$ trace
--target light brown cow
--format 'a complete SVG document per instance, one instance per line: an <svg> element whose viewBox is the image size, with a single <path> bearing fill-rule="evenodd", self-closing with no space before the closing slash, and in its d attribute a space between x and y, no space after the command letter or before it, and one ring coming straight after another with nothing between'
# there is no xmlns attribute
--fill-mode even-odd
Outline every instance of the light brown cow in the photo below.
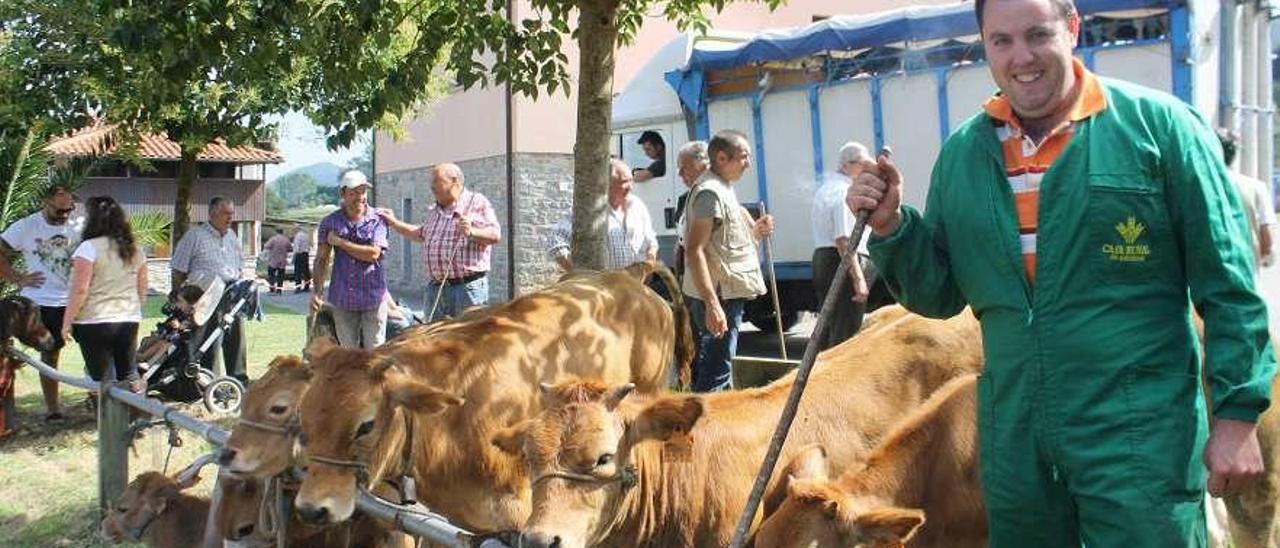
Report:
<svg viewBox="0 0 1280 548"><path fill-rule="evenodd" d="M594 375L616 383L631 382L650 394L665 387L673 353L683 371L692 357L692 342L682 305L677 312L640 282L654 266L642 263L625 271L580 275L491 308L484 313L448 321L426 334L403 336L373 351L320 346L312 354L313 381L300 405L300 419L310 466L296 501L299 514L310 522L337 522L351 515L359 476L371 483L410 471L418 486L418 498L429 507L476 532L519 528L530 512L528 481L522 461L493 447L488 440L495 431L534 415L540 408L537 385L579 375ZM421 410L458 402L423 395L433 388L465 398L466 403L435 417L423 417ZM664 267L657 272L674 289L674 280ZM412 432L412 444L406 444L406 432Z"/></svg>
<svg viewBox="0 0 1280 548"><path fill-rule="evenodd" d="M1277 514L1277 499L1280 495L1280 422L1280 374L1272 380L1272 403L1270 408L1260 416L1257 431L1265 469L1263 477L1240 493L1222 498L1227 507L1230 541L1237 548L1267 548L1280 546L1280 536L1276 533L1280 525L1280 518ZM1277 340L1273 333L1273 341Z"/></svg>
<svg viewBox="0 0 1280 548"><path fill-rule="evenodd" d="M207 498L181 492L199 480L193 475L190 482L182 484L159 472L143 472L131 482L111 506L108 514L101 523L101 533L103 538L113 543L142 542L154 548L186 548L200 545L210 505Z"/></svg>
<svg viewBox="0 0 1280 548"><path fill-rule="evenodd" d="M311 373L300 357L295 355L285 355L274 358L265 374L253 382L246 394L241 409L240 420L231 431L227 442L219 456L219 462L225 471L236 476L265 480L285 472L294 462L294 448L298 432L296 407L309 385Z"/></svg>
<svg viewBox="0 0 1280 548"><path fill-rule="evenodd" d="M722 546L728 544L794 379L794 373L764 388L699 396L628 397L631 388L583 381L546 389L557 402L536 418L499 433L493 441L503 449L524 454L533 477L534 510L522 534L526 546L573 548L587 546ZM887 310L885 314L902 316L892 321L877 321L866 331L820 355L783 452L784 462L806 445L820 442L831 449L833 469L840 470L868 451L893 423L949 379L981 369L982 356L978 322L968 312L944 322Z"/></svg>
<svg viewBox="0 0 1280 548"><path fill-rule="evenodd" d="M986 519L978 477L978 458L976 424L976 376L964 376L949 382L893 428L863 462L850 467L836 480L829 479L826 454L821 446L811 446L800 452L789 466L788 496L782 506L764 521L755 535L755 548L837 548L856 546L868 548L923 547L981 548L987 545Z"/></svg>

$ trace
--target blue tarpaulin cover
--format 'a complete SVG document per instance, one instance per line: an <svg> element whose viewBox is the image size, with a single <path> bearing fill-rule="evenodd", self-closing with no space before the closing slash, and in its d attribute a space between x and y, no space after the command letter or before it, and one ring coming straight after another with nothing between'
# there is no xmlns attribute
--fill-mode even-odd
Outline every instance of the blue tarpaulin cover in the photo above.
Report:
<svg viewBox="0 0 1280 548"><path fill-rule="evenodd" d="M906 41L932 40L977 34L977 25L971 2L938 6L915 6L868 15L834 17L803 27L765 32L736 48L714 51L694 49L686 69L722 69L762 62L800 58L826 51L849 51ZM1075 0L1081 14L1148 8L1166 8L1179 2L1175 0Z"/></svg>

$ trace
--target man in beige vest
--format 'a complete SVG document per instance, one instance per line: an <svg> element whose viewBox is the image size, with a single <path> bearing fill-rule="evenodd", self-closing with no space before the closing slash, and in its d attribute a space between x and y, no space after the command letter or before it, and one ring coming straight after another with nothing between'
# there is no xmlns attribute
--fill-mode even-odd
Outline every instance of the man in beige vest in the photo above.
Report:
<svg viewBox="0 0 1280 548"><path fill-rule="evenodd" d="M757 251L757 241L773 231L773 218L767 214L755 221L738 201L732 187L750 166L750 146L745 136L737 131L726 130L718 133L708 143L707 152L711 162L710 170L691 188L686 205L685 271L682 283L682 292L693 297L689 302L695 333L699 346L693 370L693 391L706 392L731 388L731 363L736 351L738 333L746 302L766 292Z"/></svg>

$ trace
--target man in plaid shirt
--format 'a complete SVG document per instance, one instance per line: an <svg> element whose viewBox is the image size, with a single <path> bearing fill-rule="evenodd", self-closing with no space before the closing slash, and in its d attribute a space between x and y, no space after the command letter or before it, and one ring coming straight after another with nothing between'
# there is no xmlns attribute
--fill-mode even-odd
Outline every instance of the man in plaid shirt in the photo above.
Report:
<svg viewBox="0 0 1280 548"><path fill-rule="evenodd" d="M379 207L378 212L391 228L402 235L423 244L423 263L428 282L424 307L428 322L459 315L468 308L488 304L487 273L490 267L492 246L500 241L500 228L495 212L488 199L479 193L464 189L464 174L457 164L445 163L435 166L433 171L432 192L437 202L428 209L423 225L415 225L398 220L390 209Z"/></svg>

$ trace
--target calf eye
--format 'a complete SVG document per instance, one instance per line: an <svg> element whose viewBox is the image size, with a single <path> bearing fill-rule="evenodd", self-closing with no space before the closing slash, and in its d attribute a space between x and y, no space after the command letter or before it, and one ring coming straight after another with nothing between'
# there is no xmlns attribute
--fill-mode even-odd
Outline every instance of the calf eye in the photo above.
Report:
<svg viewBox="0 0 1280 548"><path fill-rule="evenodd" d="M360 424L356 432L356 437L358 438L363 436L369 433L373 430L374 426L374 420L369 420Z"/></svg>
<svg viewBox="0 0 1280 548"><path fill-rule="evenodd" d="M278 415L286 413L288 411L288 407L283 405L274 405L270 407L269 411L271 414Z"/></svg>
<svg viewBox="0 0 1280 548"><path fill-rule="evenodd" d="M613 462L614 456L615 455L607 453L600 456L597 460L595 464L596 467L600 467L605 466Z"/></svg>
<svg viewBox="0 0 1280 548"><path fill-rule="evenodd" d="M121 506L118 506L114 509L119 513L125 513L129 510L125 507Z"/></svg>

